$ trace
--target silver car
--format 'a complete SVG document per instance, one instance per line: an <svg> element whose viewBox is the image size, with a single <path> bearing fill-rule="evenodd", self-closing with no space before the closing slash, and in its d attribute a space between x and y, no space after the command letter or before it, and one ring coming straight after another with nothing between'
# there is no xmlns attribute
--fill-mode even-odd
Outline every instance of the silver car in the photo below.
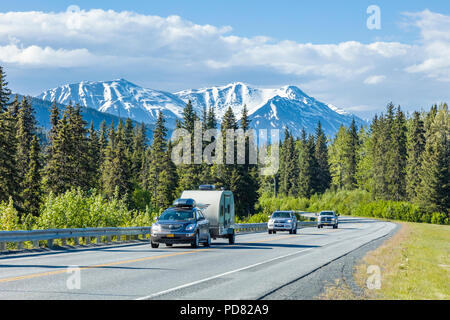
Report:
<svg viewBox="0 0 450 320"><path fill-rule="evenodd" d="M333 211L321 211L317 218L317 224L318 228L323 228L323 226L332 226L334 230L338 228L338 218L339 214L338 214Z"/></svg>
<svg viewBox="0 0 450 320"><path fill-rule="evenodd" d="M297 234L297 218L294 212L290 211L276 211L269 217L268 228L268 234L274 234L278 231L289 231L290 234Z"/></svg>

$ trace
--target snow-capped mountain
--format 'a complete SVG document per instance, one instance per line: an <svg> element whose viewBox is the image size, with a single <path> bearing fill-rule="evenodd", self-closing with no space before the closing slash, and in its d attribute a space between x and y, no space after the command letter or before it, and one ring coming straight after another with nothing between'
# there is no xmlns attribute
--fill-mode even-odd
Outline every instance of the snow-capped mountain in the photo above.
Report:
<svg viewBox="0 0 450 320"><path fill-rule="evenodd" d="M139 122L150 123L155 123L160 110L164 113L168 127L174 127L176 120L182 116L182 111L185 106L184 102L173 94L166 92L143 88L123 79L109 81L102 81L94 82L88 81L75 84L70 84L46 91L39 95L38 98L49 101L54 101L66 105L70 103L77 104L103 112L126 118L128 117Z"/></svg>
<svg viewBox="0 0 450 320"><path fill-rule="evenodd" d="M201 115L204 108L214 107L219 123L230 105L237 118L241 116L244 104L248 109L252 127L256 129L279 129L283 132L286 127L296 136L300 136L303 127L307 133L313 133L319 120L327 136L333 136L341 124L348 126L354 118L358 126L365 125L364 121L332 105L323 103L314 99L295 86L286 86L277 89L257 88L240 82L208 88L182 91L174 93L142 88L123 79L113 81L99 82L83 82L76 84L65 85L42 93L38 98L63 104L75 103L107 113L130 118L138 122L155 123L159 112L162 111L166 117L168 128L174 128L177 119L181 119L183 109L188 101L191 101L197 114Z"/></svg>
<svg viewBox="0 0 450 320"><path fill-rule="evenodd" d="M204 108L214 107L217 116L220 120L230 105L238 119L242 113L243 106L246 105L249 112L252 127L256 129L279 129L283 131L287 126L294 136L300 136L303 127L307 133L314 133L319 120L326 134L332 137L338 130L340 125L349 126L354 118L358 126L366 125L364 121L357 117L330 104L325 104L309 96L295 86L287 86L277 89L267 89L251 87L241 82L237 82L224 86L193 90L185 90L174 94L186 101L190 100L199 115Z"/></svg>

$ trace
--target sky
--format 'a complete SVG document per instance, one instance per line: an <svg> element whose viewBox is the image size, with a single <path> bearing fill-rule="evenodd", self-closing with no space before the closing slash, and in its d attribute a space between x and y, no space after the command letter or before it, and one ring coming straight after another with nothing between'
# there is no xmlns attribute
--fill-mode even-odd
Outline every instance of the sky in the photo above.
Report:
<svg viewBox="0 0 450 320"><path fill-rule="evenodd" d="M294 84L315 98L366 118L382 112L390 101L408 111L428 109L432 104L450 100L450 1L383 1L379 0L313 1L285 0L271 1L237 0L219 1L194 0L138 1L80 1L18 0L0 3L0 64L5 69L10 88L15 92L31 95L68 83L74 83L86 80L108 80L124 78L144 87L173 92L184 89L214 86L240 81L259 87L279 87ZM379 9L379 15L368 9L371 5Z"/></svg>

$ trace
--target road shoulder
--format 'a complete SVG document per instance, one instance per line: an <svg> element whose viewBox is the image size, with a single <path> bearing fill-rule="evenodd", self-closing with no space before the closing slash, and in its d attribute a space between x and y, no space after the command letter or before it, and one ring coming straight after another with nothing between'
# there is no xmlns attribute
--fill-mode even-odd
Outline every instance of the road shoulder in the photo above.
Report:
<svg viewBox="0 0 450 320"><path fill-rule="evenodd" d="M369 252L378 248L386 241L394 236L401 227L397 224L394 229L384 236L367 243L356 249L336 259L307 275L300 278L281 287L262 297L263 300L308 300L323 299L327 288L337 286L347 288L341 292L341 299L357 299L363 295L364 291L356 282L354 278L354 268L365 256Z"/></svg>

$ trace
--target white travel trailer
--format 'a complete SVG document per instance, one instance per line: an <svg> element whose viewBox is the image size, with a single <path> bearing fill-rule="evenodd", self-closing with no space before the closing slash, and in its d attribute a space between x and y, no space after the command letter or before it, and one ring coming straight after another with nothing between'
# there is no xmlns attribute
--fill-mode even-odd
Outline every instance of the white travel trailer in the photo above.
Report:
<svg viewBox="0 0 450 320"><path fill-rule="evenodd" d="M216 190L214 186L204 185L197 190L184 191L180 197L184 199L194 199L198 206L202 211L210 223L210 234L212 239L223 238L229 239L230 244L235 244L235 233L234 226L235 216L234 197L232 191Z"/></svg>

